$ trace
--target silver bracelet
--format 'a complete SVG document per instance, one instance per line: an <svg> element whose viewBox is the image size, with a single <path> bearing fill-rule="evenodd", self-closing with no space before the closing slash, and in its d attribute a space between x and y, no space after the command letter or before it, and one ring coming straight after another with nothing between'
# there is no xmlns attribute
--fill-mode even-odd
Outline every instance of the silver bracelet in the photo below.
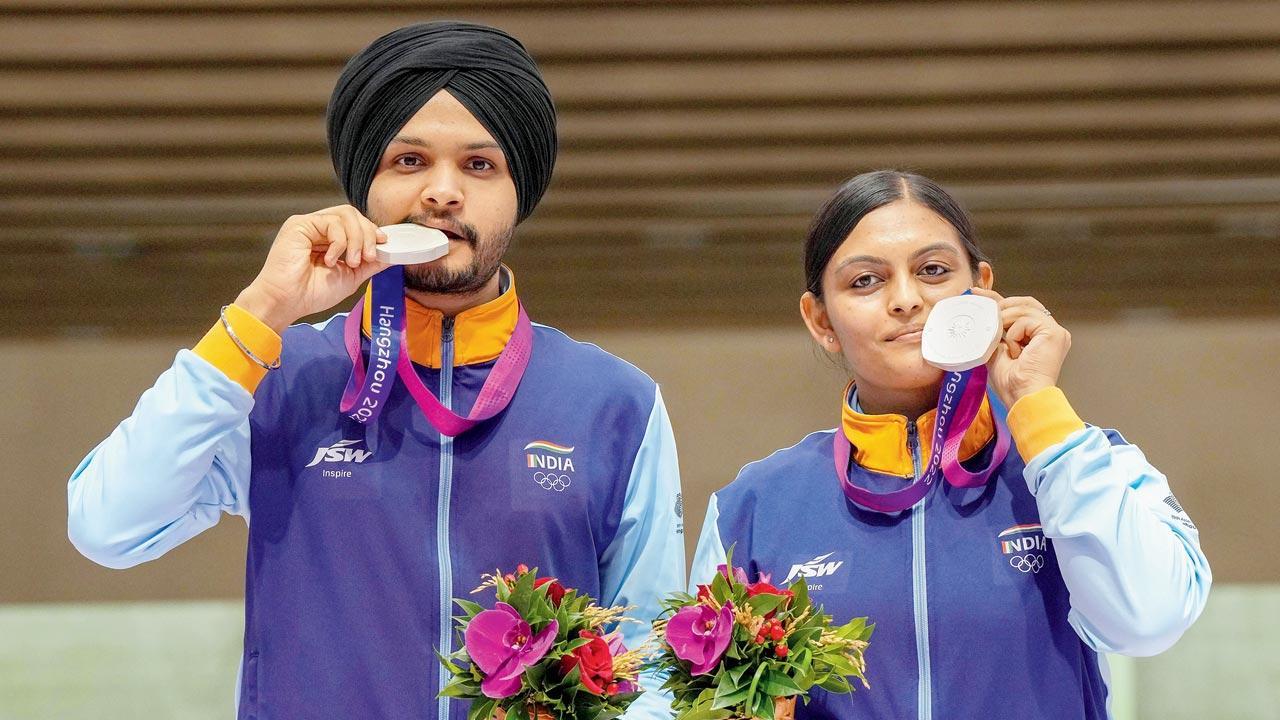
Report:
<svg viewBox="0 0 1280 720"><path fill-rule="evenodd" d="M220 311L220 319L223 327L230 338L234 343L248 358L261 367L269 371L270 370L278 369L281 365L281 361L278 357L273 364L266 363L249 349L238 337L233 330L226 316L226 312L229 305L223 305Z"/></svg>

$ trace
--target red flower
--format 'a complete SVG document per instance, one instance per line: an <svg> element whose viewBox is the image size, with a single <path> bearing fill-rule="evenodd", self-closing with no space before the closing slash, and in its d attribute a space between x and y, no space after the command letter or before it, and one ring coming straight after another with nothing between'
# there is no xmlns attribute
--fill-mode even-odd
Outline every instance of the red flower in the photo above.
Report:
<svg viewBox="0 0 1280 720"><path fill-rule="evenodd" d="M766 576L756 582L748 586L747 591L748 597L753 597L759 595L777 595L787 598L779 604L779 608L785 607L795 595L791 590L783 590L771 584ZM776 610L765 613L765 618L770 619L776 614Z"/></svg>
<svg viewBox="0 0 1280 720"><path fill-rule="evenodd" d="M696 598L700 603L709 604L712 599L711 588L706 584L699 584Z"/></svg>
<svg viewBox="0 0 1280 720"><path fill-rule="evenodd" d="M789 653L789 648L786 644L779 643L775 648L775 654L780 658L786 658Z"/></svg>
<svg viewBox="0 0 1280 720"><path fill-rule="evenodd" d="M757 595L765 594L780 595L789 598L793 597L794 593L789 590L784 590L776 587L766 580L761 580L749 585L747 589L748 597L753 597Z"/></svg>
<svg viewBox="0 0 1280 720"><path fill-rule="evenodd" d="M613 659L610 653L607 641L597 634L585 630L580 632L580 637L589 639L588 643L561 658L561 672L566 675L576 667L580 668L580 679L583 686L595 695L606 695L608 685L614 681L613 666Z"/></svg>
<svg viewBox="0 0 1280 720"><path fill-rule="evenodd" d="M543 577L535 580L534 587L538 588L549 584L547 594L553 605L558 608L567 591L565 587L554 577Z"/></svg>

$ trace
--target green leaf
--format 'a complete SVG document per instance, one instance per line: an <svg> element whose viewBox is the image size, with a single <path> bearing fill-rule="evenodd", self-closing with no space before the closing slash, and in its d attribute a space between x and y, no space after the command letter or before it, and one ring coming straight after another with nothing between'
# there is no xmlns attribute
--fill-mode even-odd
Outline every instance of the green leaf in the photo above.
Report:
<svg viewBox="0 0 1280 720"><path fill-rule="evenodd" d="M793 681L806 692L815 684L816 679L812 666L812 657L808 648L805 648L795 653L790 662L794 672Z"/></svg>
<svg viewBox="0 0 1280 720"><path fill-rule="evenodd" d="M530 573L519 577L514 585L506 602L512 606L521 616L527 618L534 600L534 592L533 585L535 577Z"/></svg>
<svg viewBox="0 0 1280 720"><path fill-rule="evenodd" d="M866 617L861 617L852 620L844 625L833 628L834 632L841 637L855 640L860 639L866 627Z"/></svg>
<svg viewBox="0 0 1280 720"><path fill-rule="evenodd" d="M544 626L557 616L549 602L544 597L539 597L536 593L530 597L528 610L523 616L526 621L532 626Z"/></svg>
<svg viewBox="0 0 1280 720"><path fill-rule="evenodd" d="M721 709L732 708L743 703L748 699L750 692L746 687L738 688L728 683L723 683L717 687L712 706L715 709Z"/></svg>
<svg viewBox="0 0 1280 720"><path fill-rule="evenodd" d="M572 689L580 687L581 665L574 666L572 670L564 676L562 680L555 687L560 688L567 693Z"/></svg>
<svg viewBox="0 0 1280 720"><path fill-rule="evenodd" d="M751 683L749 687L748 697L754 697L760 682L768 668L768 664L761 663L756 669Z"/></svg>
<svg viewBox="0 0 1280 720"><path fill-rule="evenodd" d="M705 706L709 707L714 702L715 688L708 688L703 690L702 690L694 700L692 704L693 707Z"/></svg>
<svg viewBox="0 0 1280 720"><path fill-rule="evenodd" d="M450 671L454 675L460 675L464 673L463 669L437 650L435 652L438 659L444 667Z"/></svg>
<svg viewBox="0 0 1280 720"><path fill-rule="evenodd" d="M491 698L486 698L482 700L473 701L468 713L468 720L489 720L492 716L495 709L497 701Z"/></svg>
<svg viewBox="0 0 1280 720"><path fill-rule="evenodd" d="M732 717L732 711L725 709L717 709L709 707L702 707L683 713L677 714L677 720L725 720Z"/></svg>
<svg viewBox="0 0 1280 720"><path fill-rule="evenodd" d="M454 599L454 603L463 609L466 614L465 619L469 620L484 610L484 607L474 602L463 599Z"/></svg>
<svg viewBox="0 0 1280 720"><path fill-rule="evenodd" d="M439 696L444 697L469 698L475 698L482 695L480 685L472 682L467 679L456 679L450 682L440 691Z"/></svg>
<svg viewBox="0 0 1280 720"><path fill-rule="evenodd" d="M788 676L784 673L776 670L768 670L760 683L760 688L763 693L771 697L786 697L803 694L804 690L800 687Z"/></svg>
<svg viewBox="0 0 1280 720"><path fill-rule="evenodd" d="M592 638L584 638L578 637L565 643L563 647L563 654L571 653L575 650L590 644Z"/></svg>
<svg viewBox="0 0 1280 720"><path fill-rule="evenodd" d="M507 720L531 720L528 713L525 708L525 702L517 700L505 708L505 712Z"/></svg>
<svg viewBox="0 0 1280 720"><path fill-rule="evenodd" d="M857 665L845 655L841 654L832 657L830 663L832 670L838 674L844 676L856 674L859 671Z"/></svg>
<svg viewBox="0 0 1280 720"><path fill-rule="evenodd" d="M789 645L793 647L803 647L817 640L821 635L822 631L820 627L805 627L794 630L789 637Z"/></svg>
<svg viewBox="0 0 1280 720"><path fill-rule="evenodd" d="M818 685L823 689L836 694L849 694L853 689L847 679L842 675L834 675Z"/></svg>
<svg viewBox="0 0 1280 720"><path fill-rule="evenodd" d="M806 579L802 577L795 580L789 588L794 594L792 604L793 612L797 615L810 606Z"/></svg>
<svg viewBox="0 0 1280 720"><path fill-rule="evenodd" d="M775 707L773 699L765 693L755 698L751 713L753 717L762 720L774 720L775 714L774 715Z"/></svg>
<svg viewBox="0 0 1280 720"><path fill-rule="evenodd" d="M722 604L730 599L732 594L729 582L723 573L717 572L710 585L712 597L718 602Z"/></svg>
<svg viewBox="0 0 1280 720"><path fill-rule="evenodd" d="M748 599L747 603L755 614L763 616L775 610L787 599L785 595L761 594Z"/></svg>

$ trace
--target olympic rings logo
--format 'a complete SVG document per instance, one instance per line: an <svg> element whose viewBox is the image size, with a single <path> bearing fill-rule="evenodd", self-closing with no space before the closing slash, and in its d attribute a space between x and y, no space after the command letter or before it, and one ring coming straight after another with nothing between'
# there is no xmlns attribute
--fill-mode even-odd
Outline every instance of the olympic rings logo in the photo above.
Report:
<svg viewBox="0 0 1280 720"><path fill-rule="evenodd" d="M571 478L566 475L561 475L554 473L545 473L540 471L534 474L534 479L543 489L551 491L562 492L570 486L571 482Z"/></svg>
<svg viewBox="0 0 1280 720"><path fill-rule="evenodd" d="M1027 554L1025 555L1014 555L1009 557L1009 564L1014 568L1024 573L1037 573L1041 570L1045 563L1044 556L1039 554Z"/></svg>

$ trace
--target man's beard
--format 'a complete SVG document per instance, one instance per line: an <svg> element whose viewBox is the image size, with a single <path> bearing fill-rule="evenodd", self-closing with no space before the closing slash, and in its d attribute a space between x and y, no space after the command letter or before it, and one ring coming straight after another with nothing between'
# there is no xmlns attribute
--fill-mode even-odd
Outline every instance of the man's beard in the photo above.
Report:
<svg viewBox="0 0 1280 720"><path fill-rule="evenodd" d="M498 270L512 239L514 227L507 227L492 238L480 242L474 227L458 223L457 229L471 249L471 261L464 268L447 268L440 262L405 267L404 281L406 289L429 294L441 294L464 295L476 292L485 286Z"/></svg>

